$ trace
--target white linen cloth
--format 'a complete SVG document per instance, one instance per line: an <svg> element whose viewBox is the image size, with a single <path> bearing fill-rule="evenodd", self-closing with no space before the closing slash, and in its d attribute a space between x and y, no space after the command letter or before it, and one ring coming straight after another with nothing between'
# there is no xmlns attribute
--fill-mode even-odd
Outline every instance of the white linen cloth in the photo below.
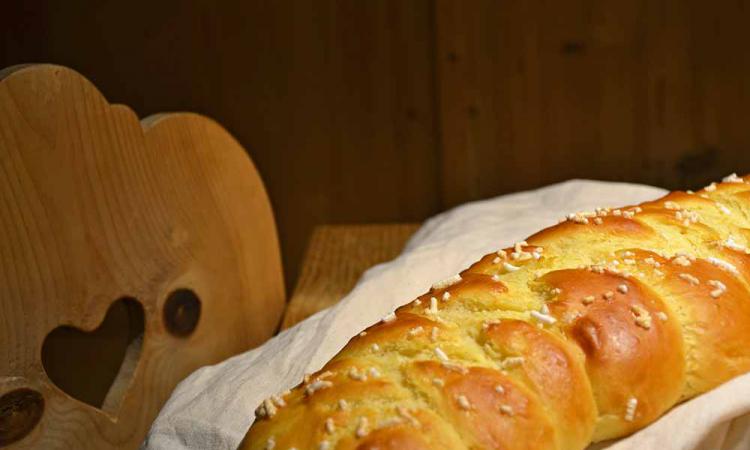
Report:
<svg viewBox="0 0 750 450"><path fill-rule="evenodd" d="M541 229L554 224L567 213L593 209L598 206L622 206L656 198L667 192L659 188L622 183L573 180L539 189L470 203L445 212L427 221L408 243L403 253L393 261L376 266L366 272L351 293L336 305L279 334L262 346L213 366L201 368L179 384L155 421L143 445L147 450L220 449L236 449L254 419L254 409L264 398L298 384L305 373L317 370L345 345L349 338L396 308L428 290L432 283L455 274L486 254L521 240ZM591 448L614 450L669 449L694 450L750 450L750 374L737 378L704 395L678 406L655 423L634 435L614 443L600 444Z"/></svg>

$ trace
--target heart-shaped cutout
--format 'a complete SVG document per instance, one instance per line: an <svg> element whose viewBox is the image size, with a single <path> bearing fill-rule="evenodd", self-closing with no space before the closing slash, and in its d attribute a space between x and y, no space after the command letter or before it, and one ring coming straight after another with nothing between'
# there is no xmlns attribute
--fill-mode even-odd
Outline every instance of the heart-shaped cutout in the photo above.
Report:
<svg viewBox="0 0 750 450"><path fill-rule="evenodd" d="M0 359L0 439L17 441L30 448L61 449L73 448L136 449L175 385L199 367L218 362L261 343L273 334L284 308L285 295L277 237L271 206L260 178L248 155L235 139L214 121L192 113L160 114L141 120L127 106L110 104L91 83L73 70L44 64L0 71L0 141L2 241L10 246L0 253L0 274L4 274L0 296L0 345L5 351ZM136 326L133 334L129 322L105 319L105 311L124 292L136 294L145 314L145 333L140 353L136 338L144 327Z"/></svg>
<svg viewBox="0 0 750 450"><path fill-rule="evenodd" d="M61 326L56 328L46 336L42 349L42 362L49 379L59 388L72 397L111 414L116 414L139 360L143 343L144 323L144 311L142 305L133 298L123 298L116 301L110 306L104 319L98 328L90 332L86 332L71 326Z"/></svg>

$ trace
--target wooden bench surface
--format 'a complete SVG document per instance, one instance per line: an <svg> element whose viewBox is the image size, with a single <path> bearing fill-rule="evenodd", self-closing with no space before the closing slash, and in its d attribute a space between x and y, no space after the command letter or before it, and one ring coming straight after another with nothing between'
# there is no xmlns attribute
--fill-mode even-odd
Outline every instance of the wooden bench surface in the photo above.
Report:
<svg viewBox="0 0 750 450"><path fill-rule="evenodd" d="M319 311L336 303L349 293L363 273L372 266L392 259L399 255L408 240L421 224L408 223L402 224L330 225L320 226L315 229L309 242L300 276L284 317L282 329L288 328Z"/></svg>

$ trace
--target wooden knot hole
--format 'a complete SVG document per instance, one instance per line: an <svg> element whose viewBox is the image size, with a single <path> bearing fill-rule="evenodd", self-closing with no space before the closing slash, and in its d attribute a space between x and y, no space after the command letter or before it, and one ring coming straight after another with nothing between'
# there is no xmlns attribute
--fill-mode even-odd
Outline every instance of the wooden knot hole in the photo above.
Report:
<svg viewBox="0 0 750 450"><path fill-rule="evenodd" d="M563 54L571 55L584 53L586 50L586 46L585 42L577 41L566 41L562 43L561 48Z"/></svg>
<svg viewBox="0 0 750 450"><path fill-rule="evenodd" d="M43 396L37 391L25 388L21 388L9 392L0 397L0 447L4 447L22 439L30 433L36 426L40 420L43 414L45 402Z"/></svg>
<svg viewBox="0 0 750 450"><path fill-rule="evenodd" d="M172 292L168 297L165 303L163 311L163 317L165 325L169 333L177 337L186 337L192 334L199 322L201 311L201 302L198 296L191 289L181 288Z"/></svg>

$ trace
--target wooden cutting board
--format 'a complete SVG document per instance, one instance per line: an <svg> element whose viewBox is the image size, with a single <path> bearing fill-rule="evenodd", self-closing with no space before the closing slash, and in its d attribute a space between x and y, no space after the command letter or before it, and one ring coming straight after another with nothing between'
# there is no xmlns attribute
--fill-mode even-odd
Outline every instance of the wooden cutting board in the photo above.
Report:
<svg viewBox="0 0 750 450"><path fill-rule="evenodd" d="M284 306L284 292L277 234L270 204L258 172L242 147L216 121L191 113L162 114L140 121L129 107L109 103L93 85L74 70L52 65L30 65L0 71L0 447L60 449L136 448L177 382L199 367L217 362L265 342L277 328Z"/></svg>

